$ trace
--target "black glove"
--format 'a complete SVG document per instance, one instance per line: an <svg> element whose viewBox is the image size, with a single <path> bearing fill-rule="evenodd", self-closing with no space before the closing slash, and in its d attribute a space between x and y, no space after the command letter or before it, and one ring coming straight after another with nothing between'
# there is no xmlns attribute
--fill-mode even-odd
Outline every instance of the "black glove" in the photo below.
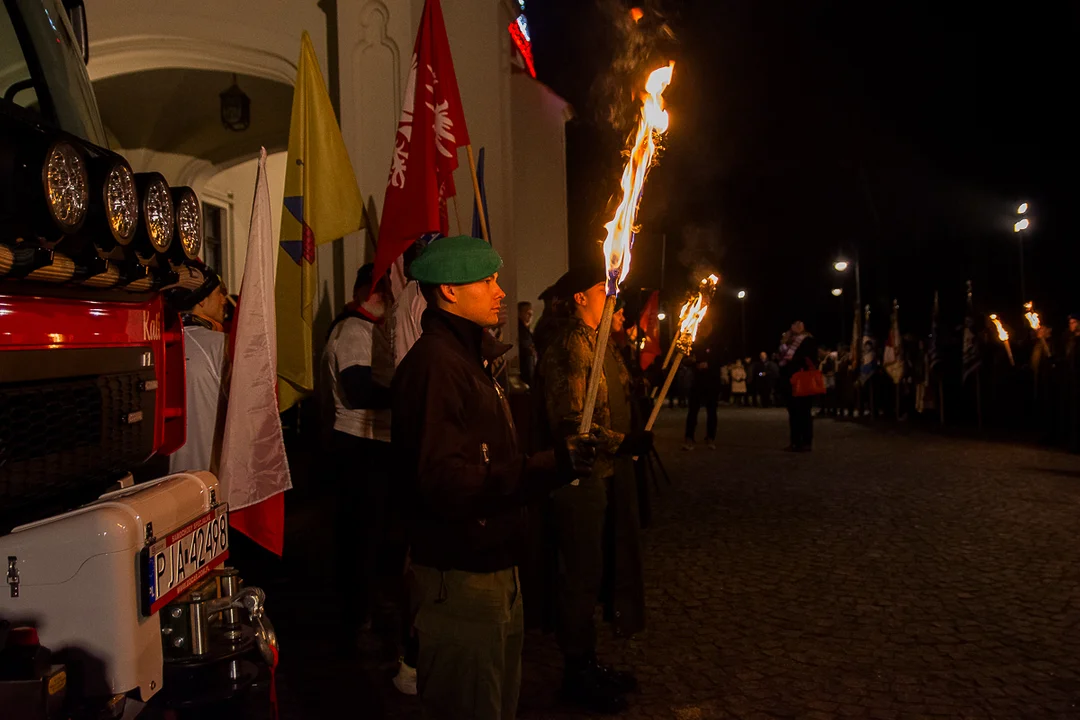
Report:
<svg viewBox="0 0 1080 720"><path fill-rule="evenodd" d="M566 438L565 443L556 443L556 455L561 473L567 478L566 482L581 478L588 478L591 474L597 455L597 439L589 434L584 435L572 435Z"/></svg>
<svg viewBox="0 0 1080 720"><path fill-rule="evenodd" d="M653 447L653 433L650 431L640 431L627 434L617 450L616 455L621 456L628 456L639 457L644 456L651 452Z"/></svg>

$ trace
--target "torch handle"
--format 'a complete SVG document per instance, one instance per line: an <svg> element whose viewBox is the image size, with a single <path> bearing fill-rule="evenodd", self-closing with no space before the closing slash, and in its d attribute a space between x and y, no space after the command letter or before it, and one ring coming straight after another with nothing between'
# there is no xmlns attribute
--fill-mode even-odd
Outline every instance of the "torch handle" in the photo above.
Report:
<svg viewBox="0 0 1080 720"><path fill-rule="evenodd" d="M596 348L588 384L586 398L579 430L579 434L586 434L590 431L602 372L616 299L615 296L608 296L605 303L597 340Z"/></svg>
<svg viewBox="0 0 1080 720"><path fill-rule="evenodd" d="M666 377L659 395L655 402L645 428L646 432L651 431L678 369L682 360L685 356L680 352L676 357Z"/></svg>
<svg viewBox="0 0 1080 720"><path fill-rule="evenodd" d="M1009 340L1004 340L1004 346L1006 350L1011 366L1015 366L1015 362L1014 359Z"/></svg>
<svg viewBox="0 0 1080 720"><path fill-rule="evenodd" d="M677 342L673 340L670 346L667 354L661 369L667 369L670 363L675 352L677 346Z"/></svg>

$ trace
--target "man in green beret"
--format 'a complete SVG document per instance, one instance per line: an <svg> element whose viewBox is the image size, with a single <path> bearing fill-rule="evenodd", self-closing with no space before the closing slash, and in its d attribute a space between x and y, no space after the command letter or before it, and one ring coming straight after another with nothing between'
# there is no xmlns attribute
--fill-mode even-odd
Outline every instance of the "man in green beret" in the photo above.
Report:
<svg viewBox="0 0 1080 720"><path fill-rule="evenodd" d="M574 437L556 449L526 457L521 453L504 391L491 376L491 362L509 347L496 343L484 329L497 325L504 292L498 285L499 255L483 240L462 236L435 239L411 265L410 274L419 282L428 306L422 318L422 335L401 362L392 381L392 448L403 475L418 609L414 625L419 635L418 689L427 717L513 720L520 690L523 614L518 569L526 532L525 504L591 472L593 443Z"/></svg>

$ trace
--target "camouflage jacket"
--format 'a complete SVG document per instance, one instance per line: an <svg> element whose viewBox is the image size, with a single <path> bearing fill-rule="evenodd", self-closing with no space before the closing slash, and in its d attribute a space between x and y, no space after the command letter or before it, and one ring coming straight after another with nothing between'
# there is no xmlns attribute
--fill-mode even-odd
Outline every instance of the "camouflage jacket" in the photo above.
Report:
<svg viewBox="0 0 1080 720"><path fill-rule="evenodd" d="M597 345L597 332L574 317L567 321L545 352L542 362L547 417L554 438L564 438L578 433L586 398L589 377ZM604 438L594 467L593 478L606 478L613 474L613 456L624 438L624 434L612 431L606 378L601 376L592 422L594 427L599 427Z"/></svg>

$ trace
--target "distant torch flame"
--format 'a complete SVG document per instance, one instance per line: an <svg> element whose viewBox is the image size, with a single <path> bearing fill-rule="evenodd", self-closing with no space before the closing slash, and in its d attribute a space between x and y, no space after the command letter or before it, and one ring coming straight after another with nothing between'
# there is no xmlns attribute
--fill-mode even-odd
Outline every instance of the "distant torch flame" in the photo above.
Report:
<svg viewBox="0 0 1080 720"><path fill-rule="evenodd" d="M1007 342L1009 339L1009 335L996 314L990 314L990 318L996 327L999 339L1003 342Z"/></svg>
<svg viewBox="0 0 1080 720"><path fill-rule="evenodd" d="M999 339L1003 342L1005 348L1011 365L1015 365L1014 357L1009 342L1009 335L995 313L989 316L996 327Z"/></svg>
<svg viewBox="0 0 1080 720"><path fill-rule="evenodd" d="M635 23L639 22L643 18L644 14L641 8L635 7L630 9L630 13L631 17Z"/></svg>
<svg viewBox="0 0 1080 720"><path fill-rule="evenodd" d="M1027 302L1024 306L1026 311L1025 316L1032 329L1036 330L1040 329L1041 325L1040 319L1038 313L1033 310L1033 302Z"/></svg>
<svg viewBox="0 0 1080 720"><path fill-rule="evenodd" d="M719 279L716 275L711 275L701 281L699 290L695 296L682 306L680 313L680 327L679 336L676 341L679 346L679 350L685 354L689 354L696 339L700 324L707 312L711 298Z"/></svg>
<svg viewBox="0 0 1080 720"><path fill-rule="evenodd" d="M619 285L626 277L630 270L635 221L646 177L656 157L658 137L667 131L669 118L664 108L662 94L671 81L674 65L673 61L667 66L656 69L648 78L640 120L620 182L622 197L611 221L605 225L607 233L603 248L607 263L607 296L617 295Z"/></svg>

